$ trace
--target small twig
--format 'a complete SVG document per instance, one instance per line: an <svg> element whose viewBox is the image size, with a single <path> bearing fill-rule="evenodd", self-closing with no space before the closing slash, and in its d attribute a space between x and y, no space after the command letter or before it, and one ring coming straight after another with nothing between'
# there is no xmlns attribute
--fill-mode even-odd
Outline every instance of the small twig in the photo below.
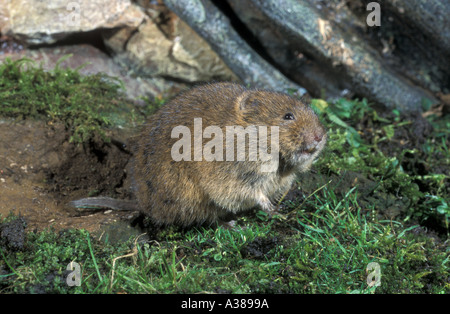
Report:
<svg viewBox="0 0 450 314"><path fill-rule="evenodd" d="M114 278L114 274L115 264L118 259L129 257L133 257L137 255L138 252L137 247L137 242L140 237L144 235L145 235L145 233L140 235L135 239L134 246L131 253L125 255L119 256L113 259L112 270L112 272L110 282L110 290L112 290L113 282Z"/></svg>
<svg viewBox="0 0 450 314"><path fill-rule="evenodd" d="M289 192L291 190L287 190L280 199L277 205L278 206L282 205L281 204L281 203Z"/></svg>

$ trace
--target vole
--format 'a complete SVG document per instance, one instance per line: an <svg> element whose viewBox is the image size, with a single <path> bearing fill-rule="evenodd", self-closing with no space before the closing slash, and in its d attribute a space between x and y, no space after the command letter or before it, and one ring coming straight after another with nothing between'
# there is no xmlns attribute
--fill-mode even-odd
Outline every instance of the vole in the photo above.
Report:
<svg viewBox="0 0 450 314"><path fill-rule="evenodd" d="M283 93L248 88L232 83L215 83L199 86L179 95L162 107L158 112L151 116L139 137L132 157L136 199L135 203L107 198L88 198L72 202L75 207L100 207L118 209L138 210L158 225L176 224L184 227L221 222L231 213L235 214L258 206L269 214L274 211L273 202L290 189L298 173L307 171L326 145L326 131L311 108L299 100ZM248 131L245 137L233 134L231 131Z"/></svg>

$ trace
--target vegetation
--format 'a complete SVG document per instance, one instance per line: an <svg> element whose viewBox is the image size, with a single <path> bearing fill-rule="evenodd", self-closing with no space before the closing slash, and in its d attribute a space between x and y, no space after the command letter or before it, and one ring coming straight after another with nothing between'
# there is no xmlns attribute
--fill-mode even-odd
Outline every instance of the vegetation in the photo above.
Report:
<svg viewBox="0 0 450 314"><path fill-rule="evenodd" d="M302 210L294 214L289 221L264 221L257 218L243 219L236 230L214 229L194 229L184 232L171 230L156 241L139 244L133 239L121 244L108 244L92 239L87 232L80 230L69 230L59 233L51 231L27 234L26 250L6 253L2 247L0 290L4 293L194 293L202 292L215 293L439 293L449 293L449 260L448 247L438 239L428 235L424 228L416 225L408 227L396 221L369 221L357 207L357 195L352 192L343 199L338 199L329 191L328 200L317 197L314 203L320 206L314 211ZM81 286L71 288L66 284L67 266L72 260L81 264ZM366 267L371 262L379 263L381 270L381 285L377 287L368 287Z"/></svg>
<svg viewBox="0 0 450 314"><path fill-rule="evenodd" d="M403 221L407 221L411 219L424 223L428 220L436 221L448 231L450 216L450 179L449 175L450 153L449 149L450 117L438 118L434 115L430 115L427 121L417 114L409 116L402 115L396 110L389 114L384 113L383 117L364 100L360 101L351 101L342 99L330 107L321 100L314 100L313 104L328 121L329 131L328 151L324 154L325 158L319 159L319 164L330 171L339 175L346 171L358 172L375 183L371 191L366 191L368 202L373 203L377 199L384 198L389 204L389 197L397 204L398 210L404 213ZM423 110L430 109L428 105Z"/></svg>
<svg viewBox="0 0 450 314"><path fill-rule="evenodd" d="M182 230L173 227L164 229L153 235L149 242L135 237L123 243L113 243L95 238L84 230L24 232L23 245L15 246L0 236L0 293L290 293L450 293L449 198L450 191L448 174L450 118L430 115L424 120L395 111L381 114L366 101L341 99L332 105L320 100L313 100L313 105L328 128L329 143L326 150L314 166L315 174L307 176L293 196L286 196L280 203L282 214L270 219L262 212L239 218L235 229L213 228L197 228ZM84 140L112 125L110 121L95 110L78 107L80 103L101 106L107 111L117 110L118 103L106 99L115 93L119 85L115 80L103 80L101 76L81 77L76 70L56 69L48 74L38 69L19 70L25 61L7 62L0 67L0 97L7 100L0 103L0 114L16 117L42 117L46 119L63 121L73 132L73 142ZM72 287L66 285L67 265L73 261L81 265L81 285ZM375 261L380 267L380 286L367 285L372 273L366 266ZM0 232L15 221L18 217L5 217L0 227ZM421 138L411 133L422 125L427 135ZM79 87L72 89L69 79ZM14 79L24 85L13 85ZM84 118L93 123L87 127Z"/></svg>
<svg viewBox="0 0 450 314"><path fill-rule="evenodd" d="M137 110L125 97L122 92L123 84L116 78L99 73L94 75L84 76L79 73L79 69L61 68L60 64L71 55L67 55L59 60L52 71L46 71L41 67L35 65L34 61L25 58L13 61L6 59L4 63L0 65L0 115L19 119L26 118L34 118L43 119L51 123L63 123L71 134L70 142L79 143L87 142L97 134L105 141L109 140L106 134L106 128L127 124L132 125L142 122L142 117Z"/></svg>

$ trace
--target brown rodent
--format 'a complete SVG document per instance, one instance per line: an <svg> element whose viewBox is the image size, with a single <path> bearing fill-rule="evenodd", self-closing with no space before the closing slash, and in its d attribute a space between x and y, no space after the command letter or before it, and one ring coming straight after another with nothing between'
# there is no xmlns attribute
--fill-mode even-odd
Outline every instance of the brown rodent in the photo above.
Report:
<svg viewBox="0 0 450 314"><path fill-rule="evenodd" d="M270 213L275 208L271 203L290 189L298 173L307 171L326 143L326 133L312 109L300 101L285 94L267 91L247 89L239 85L230 83L205 84L181 94L165 105L155 114L151 116L135 147L133 161L133 175L136 186L136 204L130 209L137 209L157 224L189 226L220 222L231 213L237 213L257 206ZM238 158L238 137L226 137L226 129L231 126L254 127L265 126L268 131L267 141L271 158L265 161L250 154L250 141L245 141L245 149L244 160ZM71 203L77 207L88 207L89 203L96 207L106 207L116 209L126 209L126 205L108 198L88 198ZM182 130L190 130L192 138L187 141L192 145L177 149L183 136L175 132L180 125ZM206 135L198 142L196 135L202 134L209 125L223 131L223 138L217 133ZM271 144L272 137L276 140L276 134L271 127L278 127L279 147ZM190 155L191 161L182 160L178 162L179 156L175 158L173 153ZM223 153L220 149L220 145L215 145L213 149L207 144L214 139L218 143L223 143ZM206 160L208 152L217 158L211 161ZM235 140L232 148L226 138ZM226 148L230 148L231 155L227 155ZM201 128L197 126L201 117ZM267 169L262 166L272 164ZM196 120L197 129L193 126Z"/></svg>

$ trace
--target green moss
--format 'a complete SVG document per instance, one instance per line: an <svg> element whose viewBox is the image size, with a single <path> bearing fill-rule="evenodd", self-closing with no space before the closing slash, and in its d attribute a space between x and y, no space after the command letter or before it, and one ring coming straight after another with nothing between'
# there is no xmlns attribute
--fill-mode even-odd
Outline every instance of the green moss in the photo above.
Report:
<svg viewBox="0 0 450 314"><path fill-rule="evenodd" d="M7 59L0 66L0 115L7 117L44 119L50 123L63 123L70 134L70 141L78 143L86 142L97 135L104 140L109 140L106 134L107 128L120 125L134 125L137 121L138 115L133 107L123 94L123 84L117 79L101 73L93 75L84 76L79 73L78 69L63 69L58 65L71 55L61 58L52 71L45 71L42 67L36 66L32 60L26 59L21 59L14 61Z"/></svg>

